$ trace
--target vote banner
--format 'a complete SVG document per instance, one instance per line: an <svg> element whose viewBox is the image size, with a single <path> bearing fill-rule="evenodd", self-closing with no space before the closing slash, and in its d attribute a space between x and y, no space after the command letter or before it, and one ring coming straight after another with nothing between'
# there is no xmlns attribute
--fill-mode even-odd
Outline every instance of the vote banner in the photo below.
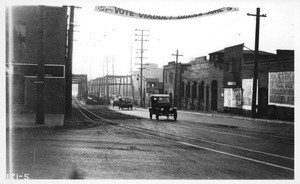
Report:
<svg viewBox="0 0 300 184"><path fill-rule="evenodd" d="M290 107L294 107L294 72L292 71L290 72L270 72L269 75L269 86L268 101L269 105L274 105Z"/></svg>
<svg viewBox="0 0 300 184"><path fill-rule="evenodd" d="M188 15L174 16L150 15L152 14L136 13L136 12L120 8L113 6L95 6L95 11L111 14L117 15L120 16L134 18L142 19L155 20L176 20L194 18L201 17L219 14L222 13L238 11L239 10L238 8L230 7L225 7L218 9L210 11L204 13L200 13Z"/></svg>

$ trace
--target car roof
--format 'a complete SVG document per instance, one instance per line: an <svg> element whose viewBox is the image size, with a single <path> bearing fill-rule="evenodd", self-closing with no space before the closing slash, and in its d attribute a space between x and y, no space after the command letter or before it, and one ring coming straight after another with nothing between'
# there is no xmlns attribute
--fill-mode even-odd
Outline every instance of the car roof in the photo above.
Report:
<svg viewBox="0 0 300 184"><path fill-rule="evenodd" d="M171 97L167 94L154 94L149 97Z"/></svg>

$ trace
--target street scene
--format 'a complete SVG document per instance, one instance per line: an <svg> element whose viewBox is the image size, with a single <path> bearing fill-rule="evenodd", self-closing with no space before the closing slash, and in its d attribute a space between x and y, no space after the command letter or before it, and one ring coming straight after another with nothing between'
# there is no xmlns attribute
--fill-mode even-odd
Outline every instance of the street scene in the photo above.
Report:
<svg viewBox="0 0 300 184"><path fill-rule="evenodd" d="M191 0L158 2L157 0L140 2L134 0L127 4L117 0L114 5L105 0L97 3L90 1L74 4L55 4L21 5L7 4L4 9L5 13L5 32L6 112L6 138L5 143L6 167L5 180L19 180L52 179L71 180L75 179L88 180L190 180L254 180L296 182L296 159L295 98L295 31L298 9L293 8L299 4L293 1L272 3L267 0L259 2L216 4L205 0L197 2Z"/></svg>

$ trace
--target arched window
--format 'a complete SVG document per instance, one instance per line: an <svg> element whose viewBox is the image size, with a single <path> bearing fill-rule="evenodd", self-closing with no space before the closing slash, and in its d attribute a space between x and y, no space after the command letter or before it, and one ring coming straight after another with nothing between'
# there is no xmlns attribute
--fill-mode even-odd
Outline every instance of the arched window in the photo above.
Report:
<svg viewBox="0 0 300 184"><path fill-rule="evenodd" d="M199 90L200 100L204 100L204 83L202 80L199 87Z"/></svg>
<svg viewBox="0 0 300 184"><path fill-rule="evenodd" d="M195 80L193 86L192 98L196 98L197 94L196 96L197 92L197 84Z"/></svg>
<svg viewBox="0 0 300 184"><path fill-rule="evenodd" d="M185 96L184 91L185 84L182 80L181 87L181 96Z"/></svg>
<svg viewBox="0 0 300 184"><path fill-rule="evenodd" d="M211 110L217 110L217 105L218 103L217 104L218 97L217 99L218 95L218 84L216 80L213 80L211 84Z"/></svg>
<svg viewBox="0 0 300 184"><path fill-rule="evenodd" d="M189 98L190 98L190 82L188 82L186 86L186 97Z"/></svg>

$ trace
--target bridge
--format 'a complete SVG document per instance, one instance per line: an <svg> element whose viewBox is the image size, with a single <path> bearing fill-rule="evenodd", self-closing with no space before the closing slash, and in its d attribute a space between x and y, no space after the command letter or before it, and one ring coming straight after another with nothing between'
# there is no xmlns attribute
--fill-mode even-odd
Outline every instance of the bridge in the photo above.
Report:
<svg viewBox="0 0 300 184"><path fill-rule="evenodd" d="M106 76L98 78L88 81L88 93L89 95L93 95L104 98L108 101L112 98L118 96L128 96L133 98L134 100L134 89L133 85L132 76L130 75L106 75Z"/></svg>

